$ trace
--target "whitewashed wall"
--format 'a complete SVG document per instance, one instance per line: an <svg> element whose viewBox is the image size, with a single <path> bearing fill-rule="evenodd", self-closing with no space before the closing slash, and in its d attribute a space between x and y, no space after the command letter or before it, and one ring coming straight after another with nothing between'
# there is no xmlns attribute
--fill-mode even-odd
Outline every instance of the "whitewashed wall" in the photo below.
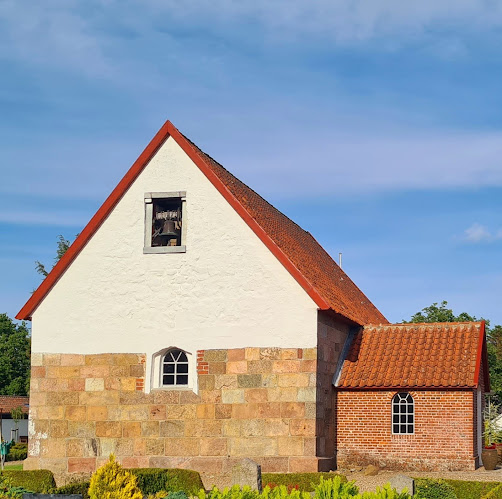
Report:
<svg viewBox="0 0 502 499"><path fill-rule="evenodd" d="M32 335L32 352L68 353L143 352L149 356L165 347L178 346L195 354L196 349L231 348L250 346L310 347L316 346L317 306L206 178L173 139L169 138L66 272L33 314ZM186 190L186 254L143 254L144 234L144 192L168 192Z"/></svg>
<svg viewBox="0 0 502 499"><path fill-rule="evenodd" d="M28 437L28 419L24 419L19 421L16 426L15 420L10 419L2 419L2 436L5 441L11 441L11 429L15 429L17 427L19 430L19 437Z"/></svg>

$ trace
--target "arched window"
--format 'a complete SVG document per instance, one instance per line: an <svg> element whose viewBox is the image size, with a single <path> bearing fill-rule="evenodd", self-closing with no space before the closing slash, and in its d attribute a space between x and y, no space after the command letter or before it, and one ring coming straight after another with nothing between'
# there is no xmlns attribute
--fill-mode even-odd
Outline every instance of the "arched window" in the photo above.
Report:
<svg viewBox="0 0 502 499"><path fill-rule="evenodd" d="M392 404L392 434L414 434L414 401L412 395L406 392L400 392L393 397Z"/></svg>
<svg viewBox="0 0 502 499"><path fill-rule="evenodd" d="M179 349L169 349L162 359L161 372L161 380L162 386L188 386L188 367L189 365L187 356L185 352Z"/></svg>

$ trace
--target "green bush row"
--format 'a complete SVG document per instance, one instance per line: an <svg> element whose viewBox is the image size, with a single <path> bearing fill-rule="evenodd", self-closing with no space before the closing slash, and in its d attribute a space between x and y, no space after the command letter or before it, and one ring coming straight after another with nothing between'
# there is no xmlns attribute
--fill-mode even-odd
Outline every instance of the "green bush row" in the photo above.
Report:
<svg viewBox="0 0 502 499"><path fill-rule="evenodd" d="M310 492L314 491L315 487L320 483L321 477L326 480L338 475L328 472L315 472L313 473L262 473L262 482L264 487L268 485L272 488L283 485L290 489L295 488L301 491L305 491ZM342 481L348 481L345 477L340 474Z"/></svg>
<svg viewBox="0 0 502 499"><path fill-rule="evenodd" d="M27 471L19 470L7 470L2 471L2 476L8 479L14 486L21 487L27 490L38 493L51 493L55 488L55 481L52 472L48 470L31 470Z"/></svg>
<svg viewBox="0 0 502 499"><path fill-rule="evenodd" d="M352 482L347 482L345 478L341 476L331 474L331 478L326 480L321 476L318 483L313 492L313 499L411 499L410 495L406 493L398 493L387 484L381 488L377 488L376 492L366 492L360 495L356 485ZM241 488L238 485L222 490L215 488L208 492L201 490L198 495L198 499L311 499L311 493L307 491L302 491L295 488L289 488L285 485L280 485L273 488L266 486L261 493L248 487Z"/></svg>
<svg viewBox="0 0 502 499"><path fill-rule="evenodd" d="M28 445L24 443L16 443L10 448L9 452L6 457L6 461L17 461L26 459L27 455Z"/></svg>
<svg viewBox="0 0 502 499"><path fill-rule="evenodd" d="M499 484L492 488L489 492L482 496L482 499L502 499L502 483L499 483Z"/></svg>
<svg viewBox="0 0 502 499"><path fill-rule="evenodd" d="M465 499L479 499L483 498L492 490L499 485L499 482L487 482L469 481L442 479L437 479L415 478L416 497L420 499L434 499L438 498ZM497 496L488 496L491 497L499 497Z"/></svg>
<svg viewBox="0 0 502 499"><path fill-rule="evenodd" d="M136 476L138 480L138 486L144 495L154 494L160 491L173 492L183 492L189 496L195 496L203 486L199 473L195 471L182 469L137 468L128 470ZM84 482L73 482L56 489L56 493L63 494L82 494L84 499L88 498L87 492L90 484L89 480Z"/></svg>

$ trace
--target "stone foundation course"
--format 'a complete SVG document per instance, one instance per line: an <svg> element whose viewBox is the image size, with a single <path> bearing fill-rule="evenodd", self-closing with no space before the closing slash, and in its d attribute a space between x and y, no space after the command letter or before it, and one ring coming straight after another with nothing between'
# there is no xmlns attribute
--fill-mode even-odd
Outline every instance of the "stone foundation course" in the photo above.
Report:
<svg viewBox="0 0 502 499"><path fill-rule="evenodd" d="M264 472L292 472L315 471L326 465L326 459L316 456L316 388L317 348L244 348L228 350L197 351L198 391L157 389L148 394L144 392L146 358L144 354L32 354L32 375L30 401L29 457L25 462L25 469L49 469L56 473L90 473L105 462L112 452L126 468L144 467L187 468L208 473L223 473L244 457L252 459L261 465Z"/></svg>

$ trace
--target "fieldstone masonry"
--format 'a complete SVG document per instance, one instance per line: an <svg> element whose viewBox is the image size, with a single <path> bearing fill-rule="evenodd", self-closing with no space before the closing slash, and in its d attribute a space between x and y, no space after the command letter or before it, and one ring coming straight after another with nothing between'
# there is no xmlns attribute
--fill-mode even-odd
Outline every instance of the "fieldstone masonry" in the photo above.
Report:
<svg viewBox="0 0 502 499"><path fill-rule="evenodd" d="M262 466L264 472L291 472L314 471L326 467L326 455L318 451L319 443L316 439L316 419L319 427L318 411L327 404L317 400L319 390L326 396L328 387L317 387L318 352L316 348L243 348L226 350L197 351L198 395L191 390L170 390L158 389L146 394L144 388L146 357L142 354L33 354L30 405L29 457L25 463L25 469L45 468L60 473L91 472L104 463L113 451L125 467L174 467L189 468L210 473L230 473L233 465L248 456Z"/></svg>

